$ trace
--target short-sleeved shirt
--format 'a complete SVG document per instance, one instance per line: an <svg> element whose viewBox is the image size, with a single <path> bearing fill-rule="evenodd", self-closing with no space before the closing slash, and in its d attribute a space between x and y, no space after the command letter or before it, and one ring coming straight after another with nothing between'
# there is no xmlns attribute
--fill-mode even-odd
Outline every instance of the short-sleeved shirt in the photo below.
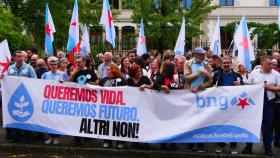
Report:
<svg viewBox="0 0 280 158"><path fill-rule="evenodd" d="M262 72L260 68L253 70L250 74L248 79L248 83L251 84L264 84L264 82L265 82L274 86L279 86L280 84L280 73L276 72L278 71L273 70L269 73L266 73ZM267 91L267 95L269 100L274 99L275 97L275 93L271 91Z"/></svg>
<svg viewBox="0 0 280 158"><path fill-rule="evenodd" d="M68 80L68 76L67 73L63 72L64 71L59 71L55 73L54 73L50 71L46 72L41 76L41 79L46 80L53 80L57 81L61 80L65 81Z"/></svg>
<svg viewBox="0 0 280 158"><path fill-rule="evenodd" d="M97 81L97 76L94 70L90 69L85 69L87 70L81 70L74 75L73 82L81 83L82 84L86 83L93 82Z"/></svg>
<svg viewBox="0 0 280 158"><path fill-rule="evenodd" d="M98 66L98 72L100 79L102 79L106 77L107 77L107 69L110 64L113 64L112 60L111 62L107 64L103 63Z"/></svg>
<svg viewBox="0 0 280 158"><path fill-rule="evenodd" d="M128 78L127 81L127 85L129 86L136 87L140 87L142 85L146 84L147 85L151 85L151 83L150 79L146 76L142 76L139 81L138 83L135 83L132 78Z"/></svg>
<svg viewBox="0 0 280 158"><path fill-rule="evenodd" d="M100 83L100 86L105 87L112 87L123 86L127 85L127 84L126 80L122 77L116 77L112 78L106 77L102 79Z"/></svg>
<svg viewBox="0 0 280 158"><path fill-rule="evenodd" d="M225 73L222 69L221 71L214 74L213 79L213 85L217 84L217 86L235 86L234 82L239 80L241 85L244 85L242 76L238 73L232 70L228 73Z"/></svg>
<svg viewBox="0 0 280 158"><path fill-rule="evenodd" d="M201 70L204 70L205 68L203 62L199 63L198 63L195 61L194 60L191 66L192 69L192 73L195 73ZM200 76L191 82L191 88L193 88L197 87L204 82L205 76L206 75L200 75Z"/></svg>
<svg viewBox="0 0 280 158"><path fill-rule="evenodd" d="M14 64L10 66L9 65L8 71L8 75L11 76L25 77L32 78L37 78L37 76L32 66L28 65L30 64L23 63L21 66L21 67L18 68L16 65L17 64Z"/></svg>

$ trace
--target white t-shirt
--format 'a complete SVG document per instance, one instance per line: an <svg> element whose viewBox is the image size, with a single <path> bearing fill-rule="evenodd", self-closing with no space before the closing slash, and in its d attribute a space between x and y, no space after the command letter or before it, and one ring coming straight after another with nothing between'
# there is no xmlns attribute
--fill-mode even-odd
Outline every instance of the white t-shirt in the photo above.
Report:
<svg viewBox="0 0 280 158"><path fill-rule="evenodd" d="M270 84L274 86L279 86L280 84L280 73L274 70L273 70L269 73L263 73L260 68L252 71L249 76L248 81L249 84L264 84L265 80L267 84ZM267 91L268 99L270 100L275 98L275 92L269 91Z"/></svg>

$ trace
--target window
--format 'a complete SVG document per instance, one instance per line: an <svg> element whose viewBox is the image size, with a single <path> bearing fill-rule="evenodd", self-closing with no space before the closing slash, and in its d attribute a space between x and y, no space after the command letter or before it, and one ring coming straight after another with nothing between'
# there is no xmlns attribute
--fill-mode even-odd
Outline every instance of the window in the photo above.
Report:
<svg viewBox="0 0 280 158"><path fill-rule="evenodd" d="M235 33L228 30L224 29L226 28L222 26L221 28L220 26L221 34L221 48L224 49L228 49L229 46L233 38L233 34Z"/></svg>
<svg viewBox="0 0 280 158"><path fill-rule="evenodd" d="M112 9L119 9L119 0L109 0L109 3L112 7ZM93 3L97 1L100 1L98 2L103 3L103 0L89 0Z"/></svg>
<svg viewBox="0 0 280 158"><path fill-rule="evenodd" d="M234 6L234 0L220 0L220 5L223 6Z"/></svg>
<svg viewBox="0 0 280 158"><path fill-rule="evenodd" d="M133 9L135 5L135 0L124 0L120 1L122 2L122 9Z"/></svg>
<svg viewBox="0 0 280 158"><path fill-rule="evenodd" d="M91 43L97 43L95 42L99 43L97 42L103 42L102 31L102 27L97 26L93 26L90 30L90 39Z"/></svg>
<svg viewBox="0 0 280 158"><path fill-rule="evenodd" d="M113 8L114 9L119 9L119 0L109 0L109 2Z"/></svg>
<svg viewBox="0 0 280 158"><path fill-rule="evenodd" d="M122 49L128 50L134 48L135 48L135 28L131 26L126 26L122 27Z"/></svg>
<svg viewBox="0 0 280 158"><path fill-rule="evenodd" d="M278 0L269 0L269 6L278 6Z"/></svg>
<svg viewBox="0 0 280 158"><path fill-rule="evenodd" d="M186 9L190 9L192 4L192 0L181 0L181 7Z"/></svg>

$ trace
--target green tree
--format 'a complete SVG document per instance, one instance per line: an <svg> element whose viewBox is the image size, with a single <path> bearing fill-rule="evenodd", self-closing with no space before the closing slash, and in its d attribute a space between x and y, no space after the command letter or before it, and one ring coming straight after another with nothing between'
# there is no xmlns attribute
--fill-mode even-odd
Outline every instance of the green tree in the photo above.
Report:
<svg viewBox="0 0 280 158"><path fill-rule="evenodd" d="M22 34L23 29L22 31L21 23L20 19L15 17L13 14L8 11L0 4L0 41L2 41L5 39L7 39L8 40L10 49L12 52L19 49L25 49L32 46L32 44L30 40L28 40L28 37Z"/></svg>
<svg viewBox="0 0 280 158"><path fill-rule="evenodd" d="M258 37L258 41L257 45L258 49L262 49L263 50L267 49L271 49L274 45L279 43L280 39L280 32L278 26L278 24L274 23L269 24L265 24L253 22L248 22L248 29L252 29L251 37L249 38L253 39L256 35ZM239 24L239 22L232 22L234 23L230 23L225 26L226 31L234 33L235 23Z"/></svg>
<svg viewBox="0 0 280 158"><path fill-rule="evenodd" d="M191 42L191 37L196 37L202 34L203 32L200 28L201 23L205 20L206 16L219 6L215 6L211 5L212 0L193 0L190 8L186 9L181 7L180 1L176 0L158 0L159 3L158 8L154 6L154 0L134 0L135 6L133 8L133 12L132 19L134 23L140 23L140 19L143 18L145 27L145 33L147 37L147 43L149 48L149 44L152 40L156 42L157 48L161 52L165 49L173 49L175 45L180 29L181 24L183 16L185 17L186 21L186 44Z"/></svg>
<svg viewBox="0 0 280 158"><path fill-rule="evenodd" d="M28 35L36 45L39 48L43 49L44 47L45 29L44 31L45 19L45 5L47 1L48 3L56 29L54 45L55 49L65 50L68 38L68 31L72 13L73 8L74 0L59 1L49 0L0 0L6 7L8 9L18 17L22 20L22 24ZM99 19L101 15L102 4L98 1L90 3L86 0L78 0L79 10L79 19L80 23L85 23L93 25L99 25Z"/></svg>

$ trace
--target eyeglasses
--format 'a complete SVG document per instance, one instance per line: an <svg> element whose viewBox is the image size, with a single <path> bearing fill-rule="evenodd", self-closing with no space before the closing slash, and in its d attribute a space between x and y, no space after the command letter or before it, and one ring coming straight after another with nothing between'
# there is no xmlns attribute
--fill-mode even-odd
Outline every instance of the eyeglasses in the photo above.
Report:
<svg viewBox="0 0 280 158"><path fill-rule="evenodd" d="M57 66L59 64L49 64L49 66Z"/></svg>

